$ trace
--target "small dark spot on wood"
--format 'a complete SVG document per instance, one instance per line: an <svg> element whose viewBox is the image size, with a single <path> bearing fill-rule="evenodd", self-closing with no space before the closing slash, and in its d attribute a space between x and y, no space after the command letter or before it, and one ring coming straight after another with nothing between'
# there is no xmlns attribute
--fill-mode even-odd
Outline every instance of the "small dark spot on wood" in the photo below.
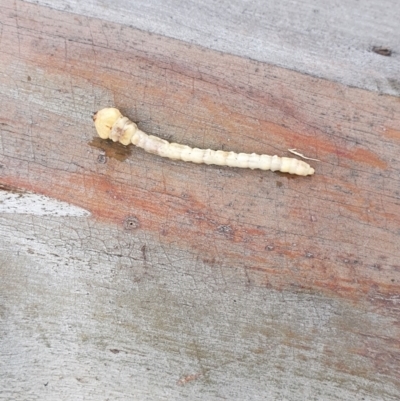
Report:
<svg viewBox="0 0 400 401"><path fill-rule="evenodd" d="M279 189L280 188L283 186L283 183L280 181L276 181L276 185Z"/></svg>
<svg viewBox="0 0 400 401"><path fill-rule="evenodd" d="M31 78L28 74L27 79L27 81L30 82L31 80Z"/></svg>
<svg viewBox="0 0 400 401"><path fill-rule="evenodd" d="M229 238L231 238L233 234L233 229L228 225L221 225L217 227L217 232L224 235Z"/></svg>
<svg viewBox="0 0 400 401"><path fill-rule="evenodd" d="M105 154L99 154L97 158L97 162L101 164L106 164L107 162L107 158Z"/></svg>
<svg viewBox="0 0 400 401"><path fill-rule="evenodd" d="M110 349L110 352L114 353L112 354L116 354L120 353L120 350L116 349Z"/></svg>
<svg viewBox="0 0 400 401"><path fill-rule="evenodd" d="M143 256L144 261L145 261L147 260L146 255L146 245L144 245L141 247L141 251Z"/></svg>
<svg viewBox="0 0 400 401"><path fill-rule="evenodd" d="M43 385L46 387L48 386L49 382L47 382Z"/></svg>
<svg viewBox="0 0 400 401"><path fill-rule="evenodd" d="M140 225L139 220L134 216L128 216L124 221L124 229L127 230L132 230L137 229Z"/></svg>
<svg viewBox="0 0 400 401"><path fill-rule="evenodd" d="M384 56L389 57L392 55L392 51L390 48L379 46L374 46L373 48L372 46L372 51L377 54Z"/></svg>
<svg viewBox="0 0 400 401"><path fill-rule="evenodd" d="M212 266L215 265L216 261L215 257L211 258L206 258L202 259L203 261L203 263L207 264Z"/></svg>

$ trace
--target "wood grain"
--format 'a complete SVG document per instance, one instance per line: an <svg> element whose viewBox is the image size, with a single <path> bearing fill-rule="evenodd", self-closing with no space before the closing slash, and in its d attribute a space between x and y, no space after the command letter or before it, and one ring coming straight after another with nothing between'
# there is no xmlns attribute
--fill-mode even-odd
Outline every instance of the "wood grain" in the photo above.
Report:
<svg viewBox="0 0 400 401"><path fill-rule="evenodd" d="M75 0L26 0L32 3L41 4L53 8L108 21L169 37L245 58L259 61L359 88L371 90L383 94L400 96L400 31L397 26L400 13L400 3L395 0L371 0L339 2L333 4L324 0L310 0L293 3L293 0L269 1L259 0L243 1L219 0L217 7L214 0L191 1L183 0L169 0L161 3L157 0L120 0L116 2L108 0L93 0L86 2Z"/></svg>
<svg viewBox="0 0 400 401"><path fill-rule="evenodd" d="M111 294L100 289L104 284L117 291L95 264L114 264L113 243L126 260L121 269L132 263L135 273L131 278L127 272L118 303L123 308L130 308L129 288L144 281L155 298L165 299L165 306L145 307L138 318L133 312L125 324L140 327L146 335L165 336L179 356L179 341L174 339L174 326L157 326L163 314L178 321L183 307L177 307L180 290L204 311L204 318L184 340L196 355L195 339L203 338L208 323L214 325L224 316L219 306L225 304L233 331L237 314L241 315L239 326L246 327L246 313L258 335L267 337L276 329L276 342L288 348L284 355L275 357L274 372L285 372L267 390L246 370L260 400L267 393L285 399L296 399L296 389L314 357L319 359L307 380L330 382L329 391L317 384L301 390L302 395L322 393L325 399L344 399L358 393L350 383L363 387L359 393L370 399L394 400L400 393L399 293L400 285L400 253L398 247L400 231L400 99L344 86L262 63L209 50L128 27L21 2L5 0L1 12L0 98L1 102L0 183L41 194L81 207L91 213L90 219L81 222L69 220L67 226L50 219L44 221L60 234L58 240L48 236L37 217L23 223L22 217L4 218L1 229L4 233L13 226L15 238L42 237L44 261L52 260L47 251L65 237L66 249L78 248L64 257L81 271L94 268L93 286L95 309L106 318L105 337L109 343L113 336L111 311L103 312L99 303ZM304 154L321 160L313 177L294 177L276 173L202 166L162 159L137 149L99 140L91 122L92 113L106 106L116 106L146 132L192 146L291 156L287 149L296 148ZM197 359L205 364L159 379L180 388L195 384L208 391L209 399L232 398L222 365L248 364L243 358L256 357L258 347L265 357L260 365L266 367L265 344L255 345L246 355L246 336L240 337L237 358L223 358L236 341L210 335L214 339ZM263 302L277 302L280 294L288 294L296 328L282 318L288 311L280 303L276 326L265 326L265 319L257 322L257 312L273 321L274 312ZM252 291L253 302L234 313L226 305L236 291ZM310 318L310 312L320 301L321 314L303 337L301 322ZM19 252L3 265L25 272L28 264ZM290 350L302 348L311 352L295 357L300 374L288 370ZM316 329L329 309L330 304L340 316L329 315L329 330ZM191 293L191 280L180 273L201 276L200 292ZM162 358L166 352L155 340L145 346L153 346L153 358ZM13 237L3 236L5 254L12 255ZM14 281L16 294L22 293L23 284L8 271L9 283ZM120 332L116 337L127 348L134 346ZM143 400L153 387L148 383L141 388ZM210 276L217 283L207 296ZM37 271L38 276L53 277L54 272ZM238 379L244 366L230 371ZM97 316L88 327L96 333ZM39 303L41 292L35 286L33 290ZM172 397L185 396L174 387ZM162 285L167 285L175 296L171 298ZM29 258L29 246L21 245ZM12 287L4 286L6 293L12 293ZM211 356L215 346L220 356ZM350 384L334 383L346 379Z"/></svg>

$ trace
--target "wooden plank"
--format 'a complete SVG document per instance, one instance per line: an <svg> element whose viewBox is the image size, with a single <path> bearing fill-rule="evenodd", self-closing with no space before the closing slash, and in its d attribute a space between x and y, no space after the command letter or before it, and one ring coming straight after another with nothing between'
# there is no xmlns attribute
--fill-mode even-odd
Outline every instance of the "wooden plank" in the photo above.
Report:
<svg viewBox="0 0 400 401"><path fill-rule="evenodd" d="M0 97L1 101L0 184L48 196L90 211L91 218L1 214L1 358L5 363L0 370L4 399L100 399L289 399L320 397L327 401L355 398L395 400L400 395L399 368L399 232L400 110L398 98L351 88L258 62L220 53L120 25L21 2L5 0L1 13ZM108 105L116 105L145 131L188 145L285 155L290 147L318 160L315 176L304 178L274 173L201 166L161 159L134 148L126 148L97 139L90 119L93 112Z"/></svg>
<svg viewBox="0 0 400 401"><path fill-rule="evenodd" d="M400 2L393 0L369 0L340 2L333 4L324 0L313 0L294 2L290 0L272 1L257 0L249 1L220 0L217 4L214 0L204 0L197 2L182 0L170 0L161 2L157 0L93 0L86 2L75 0L27 0L46 6L108 21L188 42L208 48L283 67L351 86L393 95L400 96L400 32L398 25ZM379 48L388 49L382 52Z"/></svg>

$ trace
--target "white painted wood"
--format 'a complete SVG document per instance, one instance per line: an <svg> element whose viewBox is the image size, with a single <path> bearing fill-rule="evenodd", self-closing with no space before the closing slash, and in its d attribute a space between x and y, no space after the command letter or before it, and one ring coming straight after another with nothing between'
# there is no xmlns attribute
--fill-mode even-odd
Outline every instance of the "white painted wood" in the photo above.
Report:
<svg viewBox="0 0 400 401"><path fill-rule="evenodd" d="M30 2L65 11L116 22L217 50L272 64L335 81L348 85L400 96L400 31L399 26L400 2L396 0L331 1L319 0L295 1L291 0L273 1L256 0L252 1L210 0L197 1L175 0L160 1L156 0L93 0L84 2L75 0L25 0ZM381 56L371 51L374 46L389 47L393 52L391 57Z"/></svg>
<svg viewBox="0 0 400 401"><path fill-rule="evenodd" d="M359 376L344 373L334 367L349 361L346 347L363 349L368 327L374 327L374 334L386 339L391 322L376 313L365 313L344 301L337 301L313 294L279 292L251 286L255 273L222 265L218 267L205 264L198 257L173 246L164 246L164 253L153 253L154 240L145 234L110 228L85 218L64 218L49 216L0 215L2 238L0 242L0 347L2 357L0 363L0 400L83 400L87 401L108 400L310 400L318 394L323 401L343 400L396 401L399 394L397 387L378 375L367 379L373 368L363 355L352 359L352 369L365 372ZM327 354L331 360L330 367L326 363ZM314 338L311 348L308 338ZM147 256L143 259L143 245Z"/></svg>
<svg viewBox="0 0 400 401"><path fill-rule="evenodd" d="M0 190L0 214L4 213L7 214L25 214L43 216L48 216L52 215L57 216L74 216L76 217L89 216L91 213L82 208L54 199L45 196L32 193L27 193L15 192L4 190Z"/></svg>

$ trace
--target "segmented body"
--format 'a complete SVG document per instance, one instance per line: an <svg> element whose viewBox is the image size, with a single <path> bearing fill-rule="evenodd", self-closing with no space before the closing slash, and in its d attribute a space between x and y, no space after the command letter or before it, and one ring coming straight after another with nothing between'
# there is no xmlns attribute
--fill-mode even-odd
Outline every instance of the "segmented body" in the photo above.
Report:
<svg viewBox="0 0 400 401"><path fill-rule="evenodd" d="M310 175L314 174L314 170L310 165L303 161L293 158L264 155L254 154L238 153L226 151L194 148L176 143L170 143L163 139L147 134L139 129L137 125L121 114L118 109L112 108L106 108L97 112L93 117L96 129L100 137L104 139L109 138L115 142L119 141L126 146L131 143L143 149L147 152L175 160L179 160L196 163L201 163L243 168L277 171L304 176Z"/></svg>

